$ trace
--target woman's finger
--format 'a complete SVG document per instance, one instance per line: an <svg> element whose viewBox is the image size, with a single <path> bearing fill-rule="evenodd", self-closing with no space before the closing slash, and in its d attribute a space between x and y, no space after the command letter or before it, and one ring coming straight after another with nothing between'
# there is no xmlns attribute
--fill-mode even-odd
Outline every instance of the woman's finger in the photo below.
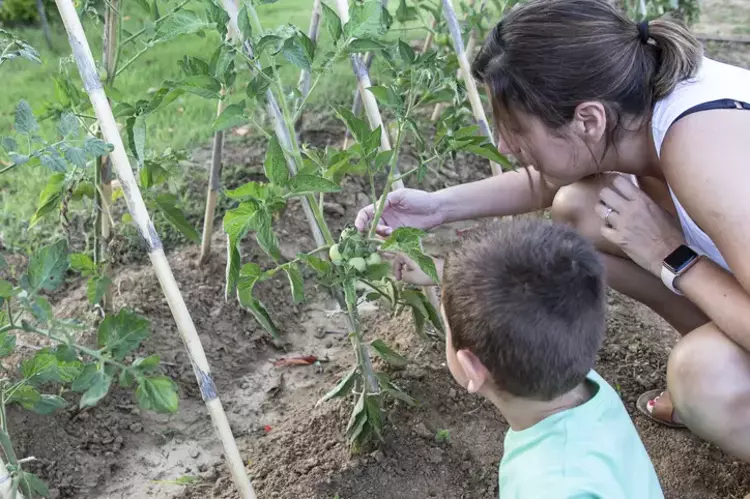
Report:
<svg viewBox="0 0 750 499"><path fill-rule="evenodd" d="M612 227L616 226L617 220L620 214L614 209L606 205L598 202L595 206L595 211L604 223L605 227L608 225Z"/></svg>
<svg viewBox="0 0 750 499"><path fill-rule="evenodd" d="M624 198L631 200L636 199L639 193L639 188L628 178L624 175L617 175L615 179L612 181L611 186L615 188Z"/></svg>
<svg viewBox="0 0 750 499"><path fill-rule="evenodd" d="M628 201L619 193L609 187L604 187L599 194L599 199L606 205L621 212Z"/></svg>
<svg viewBox="0 0 750 499"><path fill-rule="evenodd" d="M357 229L361 232L365 231L370 222L374 217L374 206L371 204L361 209L356 216L354 224Z"/></svg>
<svg viewBox="0 0 750 499"><path fill-rule="evenodd" d="M382 237L387 237L391 235L393 231L394 230L390 227L386 225L378 224L376 228L376 234Z"/></svg>
<svg viewBox="0 0 750 499"><path fill-rule="evenodd" d="M403 261L398 259L394 262L392 269L393 267L394 280L398 281L402 280L404 268L403 270Z"/></svg>
<svg viewBox="0 0 750 499"><path fill-rule="evenodd" d="M616 230L605 225L601 229L601 234L603 238L611 243L615 244L619 246L616 239Z"/></svg>

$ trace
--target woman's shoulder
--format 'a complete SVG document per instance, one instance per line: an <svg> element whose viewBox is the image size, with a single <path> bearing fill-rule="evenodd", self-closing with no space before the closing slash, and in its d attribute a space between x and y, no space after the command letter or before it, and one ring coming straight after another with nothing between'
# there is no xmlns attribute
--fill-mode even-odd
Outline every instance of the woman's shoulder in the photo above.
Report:
<svg viewBox="0 0 750 499"><path fill-rule="evenodd" d="M671 93L655 103L652 114L651 124L655 144L659 153L664 138L670 126L684 113L690 109L701 104L718 100L729 99L750 103L750 70L737 66L712 59L704 56L698 71L695 75L680 82Z"/></svg>

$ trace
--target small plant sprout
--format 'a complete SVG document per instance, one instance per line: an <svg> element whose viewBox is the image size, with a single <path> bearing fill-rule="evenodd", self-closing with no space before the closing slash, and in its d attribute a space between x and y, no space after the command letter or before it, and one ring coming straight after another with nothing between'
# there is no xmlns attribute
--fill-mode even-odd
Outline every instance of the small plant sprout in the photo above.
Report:
<svg viewBox="0 0 750 499"><path fill-rule="evenodd" d="M439 443L449 443L450 441L450 430L446 429L441 429L436 432L435 439L435 441Z"/></svg>

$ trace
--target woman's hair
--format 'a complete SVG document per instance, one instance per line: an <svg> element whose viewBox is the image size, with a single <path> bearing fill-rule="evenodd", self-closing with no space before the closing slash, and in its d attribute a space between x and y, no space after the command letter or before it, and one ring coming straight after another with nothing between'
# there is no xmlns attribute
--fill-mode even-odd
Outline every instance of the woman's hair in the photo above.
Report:
<svg viewBox="0 0 750 499"><path fill-rule="evenodd" d="M698 69L703 55L701 45L686 27L674 21L658 19L640 26L604 0L531 0L511 10L492 30L472 65L472 75L488 87L494 117L498 128L519 123L513 116L513 112L520 111L536 117L553 130L572 121L576 107L586 100L602 101L607 111L607 141L613 143L622 115L643 116L650 112L655 102L669 94L679 82L694 75Z"/></svg>

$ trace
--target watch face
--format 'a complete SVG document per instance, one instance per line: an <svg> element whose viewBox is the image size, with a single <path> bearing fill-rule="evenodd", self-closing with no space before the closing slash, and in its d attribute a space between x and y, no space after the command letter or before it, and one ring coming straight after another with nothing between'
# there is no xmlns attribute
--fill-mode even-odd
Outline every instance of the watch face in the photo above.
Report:
<svg viewBox="0 0 750 499"><path fill-rule="evenodd" d="M685 245L681 245L664 260L664 264L674 272L679 272L683 267L697 256L697 255L692 249Z"/></svg>

